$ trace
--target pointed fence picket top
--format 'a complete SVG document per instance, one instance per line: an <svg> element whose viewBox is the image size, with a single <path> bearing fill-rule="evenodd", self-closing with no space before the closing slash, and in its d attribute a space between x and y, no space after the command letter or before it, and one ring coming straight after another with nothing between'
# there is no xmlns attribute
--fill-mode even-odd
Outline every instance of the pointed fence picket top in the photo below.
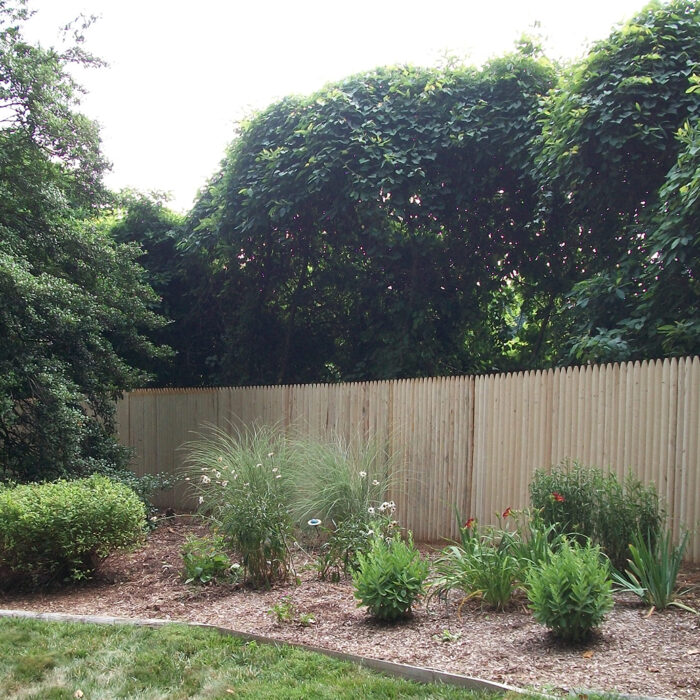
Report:
<svg viewBox="0 0 700 700"><path fill-rule="evenodd" d="M700 357L692 357L502 374L345 383L237 388L136 390L126 395L116 406L120 440L134 449L136 473L177 472L185 458L181 445L213 425L225 430L262 423L319 437L338 435L348 439L376 439L387 448L394 466L389 497L398 503L400 520L422 542L457 537L456 513L492 524L506 507L519 508L528 505L528 485L536 469L570 459L612 470L621 478L632 472L645 482L654 482L666 505L675 535L684 527L693 530L687 558L700 563ZM161 501L162 506L192 507L181 487Z"/></svg>

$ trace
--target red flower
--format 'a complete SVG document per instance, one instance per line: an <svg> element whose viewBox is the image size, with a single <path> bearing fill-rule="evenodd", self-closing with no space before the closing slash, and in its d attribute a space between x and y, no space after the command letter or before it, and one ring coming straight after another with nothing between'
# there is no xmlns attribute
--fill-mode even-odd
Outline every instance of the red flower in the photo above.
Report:
<svg viewBox="0 0 700 700"><path fill-rule="evenodd" d="M554 492L551 494L554 501L559 502L564 502L565 500L564 496L557 492Z"/></svg>
<svg viewBox="0 0 700 700"><path fill-rule="evenodd" d="M512 511L511 507L509 507L502 513L502 517L505 518L509 517L510 516Z"/></svg>
<svg viewBox="0 0 700 700"><path fill-rule="evenodd" d="M471 517L465 522L464 527L464 528L468 529L471 528L475 521L475 517Z"/></svg>

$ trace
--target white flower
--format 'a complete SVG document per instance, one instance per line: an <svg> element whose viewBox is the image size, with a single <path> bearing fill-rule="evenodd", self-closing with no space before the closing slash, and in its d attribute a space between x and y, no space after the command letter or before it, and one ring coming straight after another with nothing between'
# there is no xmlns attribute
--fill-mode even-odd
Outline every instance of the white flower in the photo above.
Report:
<svg viewBox="0 0 700 700"><path fill-rule="evenodd" d="M211 482L211 480L209 476L203 475L201 481L206 484Z"/></svg>
<svg viewBox="0 0 700 700"><path fill-rule="evenodd" d="M204 498L203 496L199 496L199 504L202 504L204 502Z"/></svg>
<svg viewBox="0 0 700 700"><path fill-rule="evenodd" d="M378 480L374 479L372 482L373 487L374 486L378 486L380 482Z"/></svg>
<svg viewBox="0 0 700 700"><path fill-rule="evenodd" d="M202 467L201 470L203 472L205 472L209 470L207 467Z"/></svg>
<svg viewBox="0 0 700 700"><path fill-rule="evenodd" d="M371 515L373 515L375 513L375 509L373 507L369 507L368 509L368 513Z"/></svg>
<svg viewBox="0 0 700 700"><path fill-rule="evenodd" d="M374 531L371 529L369 529L366 534L367 537L374 535Z"/></svg>
<svg viewBox="0 0 700 700"><path fill-rule="evenodd" d="M360 478L365 478L367 475L368 474L364 471L360 471L359 474Z"/></svg>
<svg viewBox="0 0 700 700"><path fill-rule="evenodd" d="M221 482L221 486L225 488L229 482L227 481L229 480L225 480Z"/></svg>
<svg viewBox="0 0 700 700"><path fill-rule="evenodd" d="M223 461L223 457L221 454L218 458L218 461L221 462Z"/></svg>
<svg viewBox="0 0 700 700"><path fill-rule="evenodd" d="M273 474L274 473L278 472L278 468L276 467L272 469Z"/></svg>
<svg viewBox="0 0 700 700"><path fill-rule="evenodd" d="M240 564L236 562L236 563L233 564L231 568L234 569L240 569Z"/></svg>
<svg viewBox="0 0 700 700"><path fill-rule="evenodd" d="M216 478L219 479L221 478L221 472L217 471L214 472Z"/></svg>
<svg viewBox="0 0 700 700"><path fill-rule="evenodd" d="M185 477L184 481L185 480L186 481L190 481L190 477Z"/></svg>
<svg viewBox="0 0 700 700"><path fill-rule="evenodd" d="M274 456L274 452L270 452L267 454L268 458L270 458Z"/></svg>
<svg viewBox="0 0 700 700"><path fill-rule="evenodd" d="M281 478L281 474L277 474L275 478L277 479Z"/></svg>
<svg viewBox="0 0 700 700"><path fill-rule="evenodd" d="M378 509L380 513L383 513L386 509L387 505L386 503L382 503L379 507Z"/></svg>
<svg viewBox="0 0 700 700"><path fill-rule="evenodd" d="M262 466L262 463L258 463L257 465L256 463L256 468L262 468L263 464Z"/></svg>

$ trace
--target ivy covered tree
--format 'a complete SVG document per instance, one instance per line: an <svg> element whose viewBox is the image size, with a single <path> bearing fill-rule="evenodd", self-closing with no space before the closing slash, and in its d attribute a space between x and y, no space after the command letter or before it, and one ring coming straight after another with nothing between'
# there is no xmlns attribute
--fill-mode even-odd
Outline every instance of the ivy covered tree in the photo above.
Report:
<svg viewBox="0 0 700 700"><path fill-rule="evenodd" d="M481 70L467 68L432 70L405 67L376 70L327 87L312 96L288 98L263 111L241 127L222 167L191 213L188 224L190 246L205 250L221 283L219 296L225 316L216 369L217 382L266 383L446 374L490 368L510 339L500 329L500 318L491 327L489 310L513 301L503 289L506 280L539 273L543 260L532 253L534 241L529 227L538 188L531 176L531 145L538 132L537 103L553 84L554 68L526 44L518 53L494 61Z"/></svg>
<svg viewBox="0 0 700 700"><path fill-rule="evenodd" d="M664 4L653 2L637 16L593 47L586 59L572 68L546 102L541 119L543 131L537 174L543 185L540 225L546 238L559 241L559 265L573 286L558 318L566 330L558 362L623 360L700 351L698 340L697 257L698 250L696 156L700 99L693 82L700 67L700 6L696 0L677 0Z"/></svg>
<svg viewBox="0 0 700 700"><path fill-rule="evenodd" d="M114 400L122 390L142 381L143 373L125 359L158 355L158 351L142 332L160 323L151 309L154 293L144 282L144 271L134 262L139 253L137 247L116 244L93 224L104 198L102 178L105 166L96 125L78 112L79 88L69 74L72 66L96 66L100 62L82 50L79 30L72 45L62 51L30 44L23 38L22 27L29 14L24 2L0 2L0 476L17 480L45 479L68 473L86 472L123 461L126 456L112 438Z"/></svg>

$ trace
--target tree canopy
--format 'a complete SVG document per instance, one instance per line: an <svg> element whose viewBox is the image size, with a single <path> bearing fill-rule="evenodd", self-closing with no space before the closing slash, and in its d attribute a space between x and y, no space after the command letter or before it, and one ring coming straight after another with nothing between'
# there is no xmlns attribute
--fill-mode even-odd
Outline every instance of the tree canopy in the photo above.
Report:
<svg viewBox="0 0 700 700"><path fill-rule="evenodd" d="M144 282L143 271L134 262L139 248L117 244L94 224L106 195L101 182L106 163L101 153L97 127L78 111L80 90L69 73L72 65L90 66L100 63L81 49L80 26L71 45L63 51L27 43L21 30L28 15L24 3L1 2L0 15L0 470L5 478L25 480L91 470L103 464L114 464L121 454L110 436L115 397L123 390L142 381L142 374L130 361L159 353L142 332L160 323L150 308L154 294Z"/></svg>

